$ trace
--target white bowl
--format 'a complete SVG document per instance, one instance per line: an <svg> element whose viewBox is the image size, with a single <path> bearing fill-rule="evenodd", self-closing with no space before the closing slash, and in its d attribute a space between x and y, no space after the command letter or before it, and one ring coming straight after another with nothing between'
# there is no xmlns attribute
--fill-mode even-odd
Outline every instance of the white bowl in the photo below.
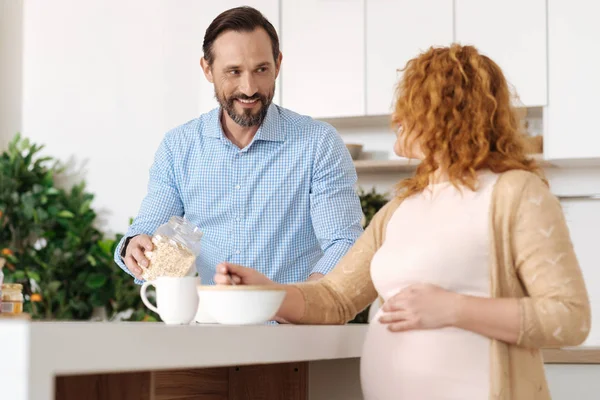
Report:
<svg viewBox="0 0 600 400"><path fill-rule="evenodd" d="M285 297L285 290L268 286L251 286L237 285L233 286L219 285L202 285L198 287L199 300L202 307L218 324L239 325L261 324L269 321L273 319L280 307Z"/></svg>
<svg viewBox="0 0 600 400"><path fill-rule="evenodd" d="M216 324L217 322L206 309L205 303L200 300L195 318L195 322L199 324ZM200 290L201 286L198 286L197 289L199 300L200 298L201 292Z"/></svg>

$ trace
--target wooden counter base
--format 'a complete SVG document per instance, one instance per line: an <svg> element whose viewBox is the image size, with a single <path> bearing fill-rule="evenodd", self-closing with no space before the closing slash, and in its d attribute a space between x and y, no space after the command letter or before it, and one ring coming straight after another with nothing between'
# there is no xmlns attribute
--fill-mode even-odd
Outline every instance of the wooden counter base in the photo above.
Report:
<svg viewBox="0 0 600 400"><path fill-rule="evenodd" d="M274 399L307 400L308 363L302 363L293 363L232 367L144 372L64 376L56 378L56 400L129 400L133 399L146 400L227 400Z"/></svg>

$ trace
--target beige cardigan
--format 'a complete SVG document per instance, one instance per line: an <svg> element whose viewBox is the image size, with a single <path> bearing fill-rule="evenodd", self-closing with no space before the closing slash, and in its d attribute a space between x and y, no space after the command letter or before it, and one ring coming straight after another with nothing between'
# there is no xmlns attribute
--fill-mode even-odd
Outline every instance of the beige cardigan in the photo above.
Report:
<svg viewBox="0 0 600 400"><path fill-rule="evenodd" d="M590 327L590 306L586 289L559 201L537 175L523 171L508 171L500 176L495 186L490 212L490 278L491 297L519 297L521 320L517 346L496 340L491 340L490 357L491 363L490 400L527 400L550 399L540 348L554 348L581 344L587 337ZM306 308L300 324L344 324L376 299L377 293L370 278L370 264L373 256L385 239L387 223L402 201L394 199L379 211L363 234L331 273L320 281L297 284L304 296Z"/></svg>

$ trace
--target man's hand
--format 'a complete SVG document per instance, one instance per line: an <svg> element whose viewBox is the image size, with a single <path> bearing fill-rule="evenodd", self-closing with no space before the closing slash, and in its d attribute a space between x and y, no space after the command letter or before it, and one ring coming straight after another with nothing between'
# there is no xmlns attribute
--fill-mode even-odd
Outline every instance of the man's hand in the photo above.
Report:
<svg viewBox="0 0 600 400"><path fill-rule="evenodd" d="M147 268L149 264L149 260L145 257L144 252L153 250L153 244L150 236L142 234L131 239L128 244L125 253L124 262L129 271L138 279L142 280L142 270L139 265Z"/></svg>

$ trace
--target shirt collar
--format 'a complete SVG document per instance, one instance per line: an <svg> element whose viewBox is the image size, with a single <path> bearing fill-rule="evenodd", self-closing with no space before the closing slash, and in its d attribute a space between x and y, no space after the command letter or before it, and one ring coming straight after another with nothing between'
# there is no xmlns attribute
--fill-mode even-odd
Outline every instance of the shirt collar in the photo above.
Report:
<svg viewBox="0 0 600 400"><path fill-rule="evenodd" d="M275 104L271 104L264 119L255 136L252 142L259 140L281 142L285 140L285 132L281 129L279 121L280 119L280 111ZM217 138L225 138L225 136L220 122L221 108L219 107L210 112L209 123L207 127L203 132L205 136Z"/></svg>
<svg viewBox="0 0 600 400"><path fill-rule="evenodd" d="M283 129L281 129L279 110L275 104L271 104L263 121L256 134L254 140L273 141L277 142L281 142L285 140L285 133Z"/></svg>

